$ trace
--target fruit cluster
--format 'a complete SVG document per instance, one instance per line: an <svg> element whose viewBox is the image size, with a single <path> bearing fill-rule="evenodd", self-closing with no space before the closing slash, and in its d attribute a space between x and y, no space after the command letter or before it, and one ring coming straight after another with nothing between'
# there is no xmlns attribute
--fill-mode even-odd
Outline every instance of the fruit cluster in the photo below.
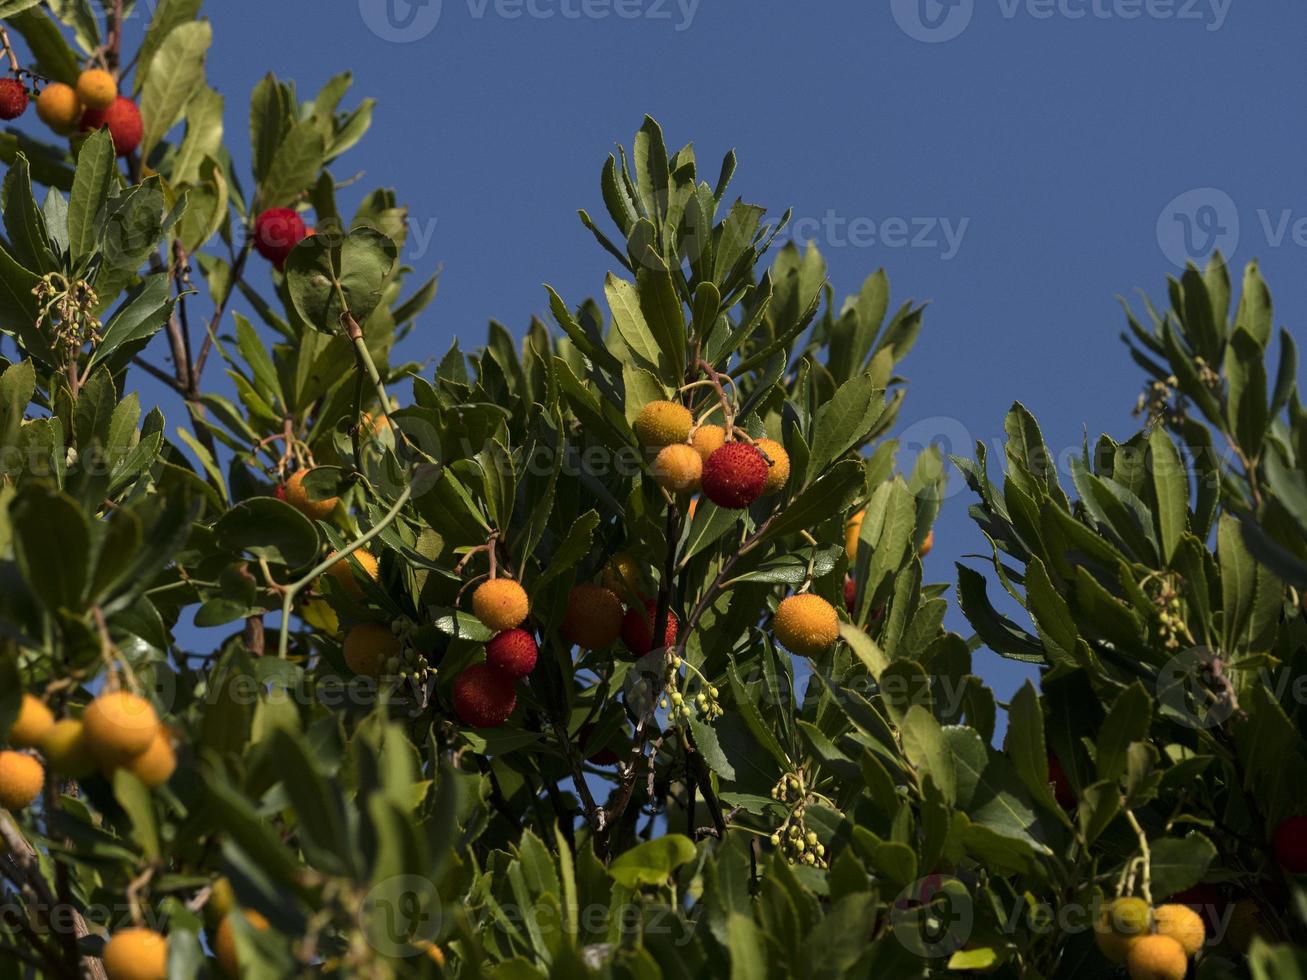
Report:
<svg viewBox="0 0 1307 980"><path fill-rule="evenodd" d="M779 849L790 864L802 864L821 869L827 868L826 849L815 832L808 828L805 819L806 807L809 801L809 795L802 772L785 774L771 790L771 799L790 807L781 825L770 837L770 843Z"/></svg>
<svg viewBox="0 0 1307 980"><path fill-rule="evenodd" d="M1189 959L1197 955L1206 942L1206 928L1202 916L1187 905L1167 904L1154 908L1143 898L1126 896L1104 904L1095 923L1095 941L1102 954L1113 963L1125 965L1131 980L1183 980L1187 973Z"/></svg>
<svg viewBox="0 0 1307 980"><path fill-rule="evenodd" d="M516 707L516 682L529 676L536 666L538 645L530 632L520 628L530 613L529 597L520 583L508 578L498 577L482 582L472 594L473 615L494 634L486 645L486 661L465 668L455 679L453 685L453 704L456 714L464 724L477 728L494 728L504 723Z"/></svg>
<svg viewBox="0 0 1307 980"><path fill-rule="evenodd" d="M79 131L88 132L107 127L118 157L128 156L139 148L144 132L144 124L139 110L134 100L119 94L118 81L112 73L102 68L89 68L80 73L75 86L56 81L46 83L36 95L36 115L57 134L67 136ZM0 119L11 120L19 117L26 111L31 94L20 78L0 79Z"/></svg>
<svg viewBox="0 0 1307 980"><path fill-rule="evenodd" d="M117 768L130 772L152 789L165 784L176 769L177 760L171 733L160 722L151 702L127 691L112 691L101 694L86 707L80 719L72 717L58 719L44 702L30 693L22 695L19 712L5 738L10 748L0 751L0 807L18 811L34 803L45 787L46 764L66 779L84 779L99 771L110 776Z"/></svg>

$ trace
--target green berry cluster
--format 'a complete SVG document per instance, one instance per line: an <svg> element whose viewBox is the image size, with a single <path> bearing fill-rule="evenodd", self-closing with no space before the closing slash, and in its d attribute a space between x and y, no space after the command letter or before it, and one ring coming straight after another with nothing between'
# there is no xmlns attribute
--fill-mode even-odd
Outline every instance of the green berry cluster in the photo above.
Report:
<svg viewBox="0 0 1307 980"><path fill-rule="evenodd" d="M826 848L821 842L816 832L808 828L805 818L807 796L802 773L784 775L771 792L772 798L778 802L793 805L780 827L770 836L770 843L775 847L779 848L790 864L803 864L824 870L829 867L826 857Z"/></svg>

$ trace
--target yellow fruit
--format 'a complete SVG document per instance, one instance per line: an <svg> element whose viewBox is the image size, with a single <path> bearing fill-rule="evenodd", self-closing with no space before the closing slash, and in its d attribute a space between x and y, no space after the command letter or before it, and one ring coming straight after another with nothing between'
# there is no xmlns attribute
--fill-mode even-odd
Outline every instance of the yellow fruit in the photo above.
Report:
<svg viewBox="0 0 1307 980"><path fill-rule="evenodd" d="M756 441L755 445L770 461L768 474L763 493L768 495L777 493L784 488L788 481L790 474L790 459L784 447L778 442L764 438Z"/></svg>
<svg viewBox="0 0 1307 980"><path fill-rule="evenodd" d="M1171 938L1178 942L1188 956L1193 957L1202 949L1206 939L1206 931L1204 921L1198 913L1186 905L1170 904L1160 906L1154 910L1154 926L1157 934Z"/></svg>
<svg viewBox="0 0 1307 980"><path fill-rule="evenodd" d="M640 592L641 582L640 566L629 552L620 552L612 557L604 568L602 580L603 586L620 597L627 597Z"/></svg>
<svg viewBox="0 0 1307 980"><path fill-rule="evenodd" d="M25 808L38 797L44 785L45 771L40 761L33 756L13 751L0 751L0 808L15 811Z"/></svg>
<svg viewBox="0 0 1307 980"><path fill-rule="evenodd" d="M845 533L845 549L851 565L856 559L859 544L859 540L862 524L866 513L864 509L853 515L846 524Z"/></svg>
<svg viewBox="0 0 1307 980"><path fill-rule="evenodd" d="M167 940L162 934L148 929L136 927L116 932L105 945L102 954L103 965L109 980L167 980Z"/></svg>
<svg viewBox="0 0 1307 980"><path fill-rule="evenodd" d="M172 777L177 765L176 755L170 734L161 726L146 751L134 759L125 767L150 788L156 788L165 784Z"/></svg>
<svg viewBox="0 0 1307 980"><path fill-rule="evenodd" d="M645 405L639 414L634 424L636 434L641 444L647 447L656 448L687 441L693 422L692 414L685 406L670 401L654 401Z"/></svg>
<svg viewBox="0 0 1307 980"><path fill-rule="evenodd" d="M387 659L399 656L402 651L401 643L388 627L375 623L362 623L351 628L347 634L343 646L345 662L355 674L373 678L380 677Z"/></svg>
<svg viewBox="0 0 1307 980"><path fill-rule="evenodd" d="M339 501L338 497L311 500L303 484L309 470L297 470L286 482L284 488L284 497L286 502L311 520L325 520L330 516Z"/></svg>
<svg viewBox="0 0 1307 980"><path fill-rule="evenodd" d="M236 908L236 899L234 891L229 879L224 876L216 879L213 884L209 900L205 907L205 912L212 922L219 922Z"/></svg>
<svg viewBox="0 0 1307 980"><path fill-rule="evenodd" d="M932 528L923 541L919 549L919 556L922 560L930 553L933 548L934 538L934 532Z"/></svg>
<svg viewBox="0 0 1307 980"><path fill-rule="evenodd" d="M1150 906L1142 898L1126 897L1104 904L1095 925L1095 941L1103 955L1112 962L1120 964L1125 962L1132 944L1150 932L1152 919Z"/></svg>
<svg viewBox="0 0 1307 980"><path fill-rule="evenodd" d="M112 74L102 69L89 69L82 72L77 82L76 93L80 101L87 107L93 109L106 109L118 98L118 84Z"/></svg>
<svg viewBox="0 0 1307 980"><path fill-rule="evenodd" d="M214 954L224 972L233 977L240 976L239 962L231 914L223 919L216 932L213 946ZM246 909L241 913L250 927L257 932L267 931L271 925L261 913Z"/></svg>
<svg viewBox="0 0 1307 980"><path fill-rule="evenodd" d="M787 597L781 602L773 619L773 626L776 636L787 649L800 655L813 656L835 643L839 634L839 623L837 613L832 605L817 595L806 593Z"/></svg>
<svg viewBox="0 0 1307 980"><path fill-rule="evenodd" d="M474 614L486 627L495 632L515 628L525 620L529 612L529 600L525 591L519 583L510 579L498 578L483 582L474 592L472 601Z"/></svg>
<svg viewBox="0 0 1307 980"><path fill-rule="evenodd" d="M682 493L691 492L698 489L702 477L703 462L695 449L683 443L678 443L666 446L659 451L653 465L653 476L660 486L672 493Z"/></svg>
<svg viewBox="0 0 1307 980"><path fill-rule="evenodd" d="M1163 935L1145 935L1134 940L1130 947L1126 962L1128 973L1132 980L1184 980L1188 969L1188 962L1184 950L1176 940Z"/></svg>
<svg viewBox="0 0 1307 980"><path fill-rule="evenodd" d="M102 767L111 768L127 764L149 748L159 728L158 718L152 705L145 699L124 691L103 694L94 700L83 715L84 737L91 751Z"/></svg>
<svg viewBox="0 0 1307 980"><path fill-rule="evenodd" d="M69 85L59 82L47 84L38 97L36 107L38 117L58 134L65 135L72 133L78 126L82 113L82 106L74 89Z"/></svg>
<svg viewBox="0 0 1307 980"><path fill-rule="evenodd" d="M440 947L434 944L431 944L426 947L425 953L427 957L439 967L443 968L445 964L445 957Z"/></svg>
<svg viewBox="0 0 1307 980"><path fill-rule="evenodd" d="M30 694L23 694L19 713L8 734L8 743L16 748L37 748L55 725L55 720L52 712L42 701Z"/></svg>
<svg viewBox="0 0 1307 980"><path fill-rule="evenodd" d="M338 561L328 569L328 573L344 591L356 598L363 597L363 589L355 577L356 565L361 567L363 572L374 581L379 580L379 565L377 559L365 549L359 548L350 554L347 559Z"/></svg>
<svg viewBox="0 0 1307 980"><path fill-rule="evenodd" d="M361 414L359 427L361 431L374 437L378 437L390 427L388 416L384 413L380 413L374 418L370 413L365 411Z"/></svg>
<svg viewBox="0 0 1307 980"><path fill-rule="evenodd" d="M725 430L721 425L710 424L703 425L696 429L691 440L691 445L699 454L705 464L713 452L725 445Z"/></svg>
<svg viewBox="0 0 1307 980"><path fill-rule="evenodd" d="M41 744L41 750L53 770L68 778L81 779L91 775L95 771L96 762L85 739L83 722L75 719L64 719L56 722Z"/></svg>
<svg viewBox="0 0 1307 980"><path fill-rule="evenodd" d="M617 594L607 588L592 584L579 584L570 590L561 630L564 637L570 642L586 650L597 650L604 649L615 643L620 634L624 612Z"/></svg>

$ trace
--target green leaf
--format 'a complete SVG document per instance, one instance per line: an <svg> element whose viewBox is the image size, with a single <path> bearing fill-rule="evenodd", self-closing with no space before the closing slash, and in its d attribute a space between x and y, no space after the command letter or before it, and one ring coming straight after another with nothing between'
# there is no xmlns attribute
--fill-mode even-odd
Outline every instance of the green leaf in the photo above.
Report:
<svg viewBox="0 0 1307 980"><path fill-rule="evenodd" d="M48 490L36 484L28 484L15 500L11 508L15 554L24 578L50 611L63 609L79 613L89 573L90 549L90 531L87 519L80 507L68 496Z"/></svg>
<svg viewBox="0 0 1307 980"><path fill-rule="evenodd" d="M180 119L192 97L205 86L205 59L212 40L212 29L208 21L191 21L177 26L166 36L153 56L140 95L140 109L144 127L140 150L142 158L148 158L155 147Z"/></svg>
<svg viewBox="0 0 1307 980"><path fill-rule="evenodd" d="M632 889L647 885L664 885L675 869L695 858L696 850L693 841L683 835L670 834L643 843L625 852L609 866L609 875L620 884Z"/></svg>
<svg viewBox="0 0 1307 980"><path fill-rule="evenodd" d="M1163 561L1169 565L1181 540L1188 529L1188 512L1189 490L1187 471L1171 438L1162 426L1156 426L1149 435L1149 445L1151 456L1151 472L1157 504L1156 512L1158 531L1161 540Z"/></svg>
<svg viewBox="0 0 1307 980"><path fill-rule="evenodd" d="M83 142L78 154L77 166L70 195L68 217L69 245L73 262L80 262L89 257L97 248L103 213L117 173L116 156L112 139L106 128L94 132Z"/></svg>
<svg viewBox="0 0 1307 980"><path fill-rule="evenodd" d="M57 269L57 262L53 253L44 214L37 204L33 193L29 165L26 157L20 154L4 179L2 199L5 229L14 258L27 269L43 274Z"/></svg>
<svg viewBox="0 0 1307 980"><path fill-rule="evenodd" d="M1235 321L1236 332L1241 330L1247 333L1260 347L1265 348L1269 342L1273 325L1273 306L1268 286L1261 276L1257 260L1252 260L1246 267L1243 280L1242 292Z"/></svg>
<svg viewBox="0 0 1307 980"><path fill-rule="evenodd" d="M8 19L11 25L24 37L36 63L25 65L30 70L35 70L49 79L75 85L82 67L78 56L65 39L58 27L42 9L36 9L37 0L5 0L0 6L0 16Z"/></svg>
<svg viewBox="0 0 1307 980"><path fill-rule="evenodd" d="M1170 838L1154 839L1150 844L1150 868L1152 890L1154 895L1170 896L1190 888L1202 881L1217 853L1212 843L1200 833L1194 832L1182 838Z"/></svg>
<svg viewBox="0 0 1307 980"><path fill-rule="evenodd" d="M878 388L870 376L865 374L856 377L840 386L831 400L818 411L813 422L814 436L804 483L810 483L834 461L845 453L860 446L870 433L885 409L883 389Z"/></svg>
<svg viewBox="0 0 1307 980"><path fill-rule="evenodd" d="M316 181L325 159L325 145L321 134L311 123L300 123L287 133L272 157L266 176L260 185L258 199L261 209L292 206L300 195Z"/></svg>
<svg viewBox="0 0 1307 980"><path fill-rule="evenodd" d="M1234 650L1247 625L1254 604L1256 570L1254 560L1244 544L1238 518L1223 513L1218 521L1217 542L1217 555L1220 569L1222 604L1222 647L1227 650Z"/></svg>
<svg viewBox="0 0 1307 980"><path fill-rule="evenodd" d="M296 310L308 325L325 333L338 333L342 314L347 308L361 326L380 302L397 257L397 247L391 239L368 227L360 227L353 230L341 241L325 234L309 238L295 249L287 261L287 277L290 294Z"/></svg>
<svg viewBox="0 0 1307 980"><path fill-rule="evenodd" d="M957 799L957 778L954 766L954 759L939 723L929 711L920 705L913 704L908 710L900 727L904 754L920 773L930 775L946 800L951 806Z"/></svg>
<svg viewBox="0 0 1307 980"><path fill-rule="evenodd" d="M137 55L137 68L134 79L134 91L139 93L154 63L154 57L163 43L177 27L195 19L203 5L203 0L159 0Z"/></svg>
<svg viewBox="0 0 1307 980"><path fill-rule="evenodd" d="M213 531L221 546L235 553L247 553L255 557L283 564L293 569L307 565L318 553L320 545L317 531L310 520L288 504L273 497L255 497L237 504L222 515L214 525Z"/></svg>
<svg viewBox="0 0 1307 980"><path fill-rule="evenodd" d="M1141 682L1137 682L1117 696L1100 729L1097 746L1097 774L1100 781L1117 781L1126 773L1129 746L1135 742L1146 741L1152 717L1153 700Z"/></svg>
<svg viewBox="0 0 1307 980"><path fill-rule="evenodd" d="M1263 347L1246 331L1237 330L1231 339L1230 352L1225 364L1229 383L1229 393L1226 419L1230 430L1235 434L1239 446L1247 457L1254 458L1259 454L1268 423L1267 384Z"/></svg>
<svg viewBox="0 0 1307 980"><path fill-rule="evenodd" d="M1049 784L1048 751L1045 740L1043 711L1034 687L1028 680L1014 696L1009 708L1009 727L1006 743L1007 749L1018 775L1031 795L1049 811L1065 818Z"/></svg>
<svg viewBox="0 0 1307 980"><path fill-rule="evenodd" d="M726 918L727 945L730 951L730 980L765 980L769 976L767 946L762 934L750 914L733 910Z"/></svg>
<svg viewBox="0 0 1307 980"><path fill-rule="evenodd" d="M161 853L159 832L149 788L136 776L126 769L120 768L113 772L112 779L114 795L131 821L132 836L149 860L157 860Z"/></svg>
<svg viewBox="0 0 1307 980"><path fill-rule="evenodd" d="M126 345L136 345L149 339L168 321L177 298L170 294L170 277L166 272L147 277L105 324L101 339L90 361L90 367L95 368L107 362L113 354Z"/></svg>

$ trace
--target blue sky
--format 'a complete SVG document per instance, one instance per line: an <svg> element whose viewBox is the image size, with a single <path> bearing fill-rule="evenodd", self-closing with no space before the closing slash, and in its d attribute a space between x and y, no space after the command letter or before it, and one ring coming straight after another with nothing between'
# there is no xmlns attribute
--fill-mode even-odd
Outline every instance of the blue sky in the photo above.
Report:
<svg viewBox="0 0 1307 980"><path fill-rule="evenodd" d="M900 427L916 433L939 429L998 444L1009 402L1018 398L1035 412L1055 453L1080 447L1084 429L1128 435L1142 378L1117 338L1124 322L1114 297L1142 287L1159 300L1186 247L1202 252L1219 240L1238 266L1257 255L1277 301L1277 323L1300 323L1302 299L1294 294L1307 252L1307 197L1302 180L1307 148L1301 66L1307 6L1288 0L896 0L883 3L691 0L450 0L412 8L402 0L227 0L207 7L217 35L209 80L226 95L229 143L238 160L245 160L247 94L267 68L298 81L304 97L342 68L356 72L355 96L380 99L371 136L336 166L338 178L365 167L363 187L394 186L427 250L405 256L422 270L443 266L440 293L403 352L414 359L440 355L457 335L466 347L481 343L489 317L522 331L532 313L546 315L545 281L572 303L599 292L610 261L575 217L577 207L599 214L598 169L616 141L628 142L646 112L658 118L673 146L692 140L707 171L732 147L741 159L734 191L778 214L790 205L822 249L841 297L883 265L898 299L931 300L924 332L904 368L912 384ZM938 527L928 577L951 581L953 561L986 545L965 512L971 498L957 480ZM1025 673L982 653L980 669L1005 697ZM969 633L956 610L950 625Z"/></svg>

